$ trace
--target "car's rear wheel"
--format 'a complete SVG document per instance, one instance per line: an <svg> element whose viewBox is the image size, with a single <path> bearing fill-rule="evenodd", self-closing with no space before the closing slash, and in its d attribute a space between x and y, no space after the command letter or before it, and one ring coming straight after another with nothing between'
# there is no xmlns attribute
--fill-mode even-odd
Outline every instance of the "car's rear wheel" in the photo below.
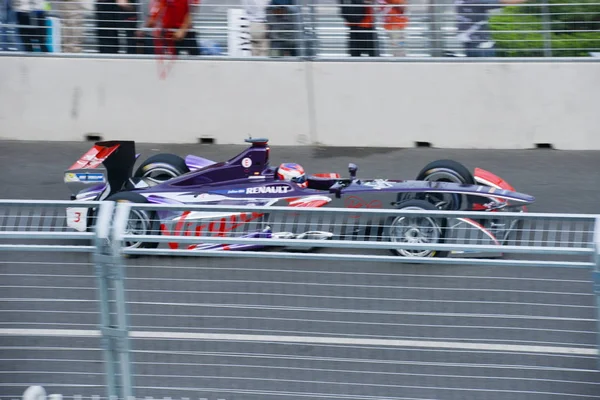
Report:
<svg viewBox="0 0 600 400"><path fill-rule="evenodd" d="M155 211L144 209L131 209L126 227L126 235L160 235L160 222ZM148 203L145 197L136 193L128 192L121 192L108 197L107 201L138 203L139 204ZM151 243L132 240L126 240L124 246L129 249L154 248L158 247L159 243Z"/></svg>
<svg viewBox="0 0 600 400"><path fill-rule="evenodd" d="M388 226L388 236L390 241L401 243L430 244L439 244L444 242L446 221L445 223L445 218L429 216L418 216L407 215L394 217L390 222ZM393 254L405 257L417 257L421 258L436 257L446 257L449 253L446 251L401 248L403 249L390 249ZM434 210L438 209L427 201L421 200L409 200L395 206L400 210L417 210L421 211Z"/></svg>
<svg viewBox="0 0 600 400"><path fill-rule="evenodd" d="M162 182L182 175L190 171L183 158L177 155L166 153L161 153L150 157L139 166L134 174L134 177L145 178L150 178L157 182Z"/></svg>

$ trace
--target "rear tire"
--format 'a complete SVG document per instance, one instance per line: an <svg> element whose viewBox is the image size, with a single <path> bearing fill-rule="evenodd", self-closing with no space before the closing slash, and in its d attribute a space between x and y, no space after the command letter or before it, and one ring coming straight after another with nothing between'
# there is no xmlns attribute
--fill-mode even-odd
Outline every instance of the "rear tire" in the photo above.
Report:
<svg viewBox="0 0 600 400"><path fill-rule="evenodd" d="M190 171L182 157L173 154L165 153L161 153L150 157L141 164L134 173L134 177L143 178L150 178L158 182L163 182L182 175Z"/></svg>
<svg viewBox="0 0 600 400"><path fill-rule="evenodd" d="M130 211L126 231L127 234L154 235L160 235L160 223L156 212L144 209L136 209ZM148 203L147 199L143 196L132 192L121 192L108 197L106 201L125 202L140 204ZM131 241L127 241L125 244L125 248L131 249L140 248L157 248L160 243L152 243Z"/></svg>
<svg viewBox="0 0 600 400"><path fill-rule="evenodd" d="M440 244L444 242L446 222L445 218L424 216L399 216L392 219L386 228L388 237L390 241L404 243ZM449 253L447 251L429 250L391 249L390 251L395 255L406 257L428 258L437 257L447 257ZM437 208L428 201L420 200L409 200L395 206L400 210L437 210Z"/></svg>

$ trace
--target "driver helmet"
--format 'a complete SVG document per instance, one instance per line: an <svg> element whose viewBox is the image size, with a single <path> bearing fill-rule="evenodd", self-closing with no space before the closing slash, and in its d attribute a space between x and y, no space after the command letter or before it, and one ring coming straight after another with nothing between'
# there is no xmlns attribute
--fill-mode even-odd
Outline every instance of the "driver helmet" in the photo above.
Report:
<svg viewBox="0 0 600 400"><path fill-rule="evenodd" d="M294 163L284 163L279 166L277 171L277 175L279 179L285 181L289 181L297 183L300 187L304 188L307 187L307 181L304 169L301 165Z"/></svg>

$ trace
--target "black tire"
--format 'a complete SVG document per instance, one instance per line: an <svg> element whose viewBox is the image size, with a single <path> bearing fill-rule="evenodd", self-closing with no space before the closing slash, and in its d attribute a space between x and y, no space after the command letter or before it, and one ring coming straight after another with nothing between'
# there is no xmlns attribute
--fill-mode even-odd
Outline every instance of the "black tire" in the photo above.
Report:
<svg viewBox="0 0 600 400"><path fill-rule="evenodd" d="M160 235L160 222L155 211L137 209L139 210L132 210L129 217L131 223L137 219L143 224L141 229L139 229L140 233L144 235ZM140 204L148 203L145 197L139 194L131 192L120 192L108 197L106 201L124 202L128 202ZM160 243L134 242L126 242L125 247L130 249L133 248L157 248Z"/></svg>
<svg viewBox="0 0 600 400"><path fill-rule="evenodd" d="M431 162L424 167L417 175L416 180L435 182L448 182L460 184L475 185L476 183L475 179L471 172L462 164L453 160L442 159ZM428 201L437 207L437 209L454 211L467 210L472 209L472 202L469 196L457 194L429 193L420 193L416 195L407 195L399 194L397 202L400 202L412 199L424 200Z"/></svg>
<svg viewBox="0 0 600 400"><path fill-rule="evenodd" d="M163 182L170 179L180 176L190 171L183 158L177 155L166 153L161 153L150 157L143 162L137 169L134 174L134 177L142 178L143 177L149 177L159 182Z"/></svg>
<svg viewBox="0 0 600 400"><path fill-rule="evenodd" d="M429 225L437 237L433 243L444 243L446 228L447 224L445 218L439 217L426 217L420 216L410 217L398 216L390 219L388 224L386 224L386 234L390 241L394 241L394 226L405 219L414 218L420 225L423 221L425 226ZM411 254L411 249L390 249L392 254L405 257L431 258L434 257L442 258L448 256L449 252L445 251L429 250L414 250L417 254ZM395 206L400 210L439 210L428 201L421 200L408 200ZM405 238L411 231L411 235L415 233L414 227L405 232ZM412 237L416 239L413 235Z"/></svg>
<svg viewBox="0 0 600 400"><path fill-rule="evenodd" d="M476 182L472 174L467 167L460 163L453 160L443 159L445 160L437 160L429 163L421 170L417 176L417 180L448 182L467 184L471 185L476 184Z"/></svg>

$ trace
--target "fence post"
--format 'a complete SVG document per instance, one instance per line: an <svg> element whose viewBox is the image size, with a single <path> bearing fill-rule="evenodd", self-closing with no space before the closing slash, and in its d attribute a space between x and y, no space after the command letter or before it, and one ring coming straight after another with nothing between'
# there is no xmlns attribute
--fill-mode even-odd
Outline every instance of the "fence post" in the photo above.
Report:
<svg viewBox="0 0 600 400"><path fill-rule="evenodd" d="M115 283L115 290L117 314L117 322L120 331L124 333L122 341L123 348L120 354L123 390L123 398L127 399L131 397L135 398L133 388L133 377L129 341L129 326L125 295L124 278L125 280L125 266L124 257L122 251L124 246L123 237L126 231L131 204L127 203L119 203L116 209L112 227L112 252L115 262L115 266L119 271L120 278Z"/></svg>
<svg viewBox="0 0 600 400"><path fill-rule="evenodd" d="M596 217L594 227L594 246L595 250L594 255L595 261L594 259L595 264L593 274L593 287L595 298L597 310L596 309L597 325L597 367L600 371L600 217Z"/></svg>
<svg viewBox="0 0 600 400"><path fill-rule="evenodd" d="M547 2L543 2L541 6L542 10L542 26L544 42L544 57L552 57L552 36L551 38L552 27L550 19L549 6Z"/></svg>
<svg viewBox="0 0 600 400"><path fill-rule="evenodd" d="M98 283L101 313L100 329L102 336L102 345L105 355L108 398L128 398L133 396L128 337L128 327L126 315L124 287L124 266L113 237L111 228L113 223L114 202L102 202L96 223L96 239L95 266ZM110 293L112 287L114 294L115 309L111 310L110 304L111 300Z"/></svg>
<svg viewBox="0 0 600 400"><path fill-rule="evenodd" d="M442 57L444 53L442 46L443 46L443 42L441 30L441 19L440 12L442 3L435 0L430 0L428 4L430 20L430 28L431 32L430 39L431 53L432 57Z"/></svg>
<svg viewBox="0 0 600 400"><path fill-rule="evenodd" d="M317 25L316 14L317 10L311 0L301 0L301 24L303 43L304 46L302 55L304 59L309 60L317 58L318 48L319 48L317 40L318 40L316 32ZM308 10L308 15L304 14L305 10Z"/></svg>

